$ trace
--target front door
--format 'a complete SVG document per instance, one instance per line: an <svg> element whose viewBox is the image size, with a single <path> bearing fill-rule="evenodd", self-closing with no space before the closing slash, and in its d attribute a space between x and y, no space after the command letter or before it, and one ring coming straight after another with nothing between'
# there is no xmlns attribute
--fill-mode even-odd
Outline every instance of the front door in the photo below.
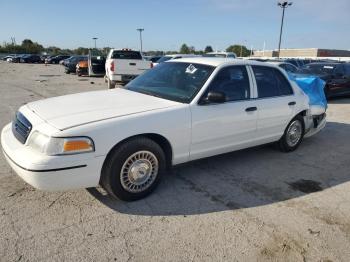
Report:
<svg viewBox="0 0 350 262"><path fill-rule="evenodd" d="M251 99L251 88L246 66L230 66L222 68L213 79L202 98L204 99L209 92L220 92L225 94L226 98L226 102L217 104L213 103L196 104L191 106L192 118L192 138L190 156L191 160L227 152L247 147L251 144L256 132L256 128L257 114L255 101Z"/></svg>

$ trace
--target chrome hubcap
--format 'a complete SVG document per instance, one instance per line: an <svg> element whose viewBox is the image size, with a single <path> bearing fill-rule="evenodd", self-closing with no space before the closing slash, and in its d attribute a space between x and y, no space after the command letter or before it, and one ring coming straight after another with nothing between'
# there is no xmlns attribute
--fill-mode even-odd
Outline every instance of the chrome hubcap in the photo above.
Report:
<svg viewBox="0 0 350 262"><path fill-rule="evenodd" d="M292 147L293 147L298 144L302 136L302 125L299 120L296 120L292 122L287 131L286 137L286 141L289 146Z"/></svg>
<svg viewBox="0 0 350 262"><path fill-rule="evenodd" d="M123 188L129 192L134 193L138 193L143 191L150 187L153 183L158 173L158 161L156 157L152 152L146 151L138 151L130 156L125 162L121 170L120 177Z"/></svg>

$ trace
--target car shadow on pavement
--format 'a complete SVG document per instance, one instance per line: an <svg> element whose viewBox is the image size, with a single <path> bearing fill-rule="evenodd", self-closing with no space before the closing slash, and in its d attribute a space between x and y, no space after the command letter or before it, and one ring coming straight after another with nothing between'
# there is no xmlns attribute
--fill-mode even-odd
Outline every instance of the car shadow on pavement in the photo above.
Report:
<svg viewBox="0 0 350 262"><path fill-rule="evenodd" d="M115 211L128 214L153 216L190 215L200 214L253 207L271 204L303 196L310 193L323 190L350 181L348 164L350 151L350 125L328 121L326 128L313 137L304 140L298 150L290 153L281 153L272 145L267 145L234 152L191 162L180 166L174 167L170 173L164 176L162 182L153 194L144 199L133 202L124 202L113 199L98 189L87 189L91 194L102 203Z"/></svg>

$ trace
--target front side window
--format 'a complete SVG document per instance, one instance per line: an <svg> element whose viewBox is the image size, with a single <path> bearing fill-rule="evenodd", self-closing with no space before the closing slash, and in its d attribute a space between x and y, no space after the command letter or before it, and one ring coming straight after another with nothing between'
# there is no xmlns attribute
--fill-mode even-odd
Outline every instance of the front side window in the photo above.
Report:
<svg viewBox="0 0 350 262"><path fill-rule="evenodd" d="M248 99L250 98L250 87L248 74L245 66L230 66L224 68L219 71L213 80L210 84L209 87L204 95L205 96L210 92L220 92L226 94L226 101L236 101Z"/></svg>
<svg viewBox="0 0 350 262"><path fill-rule="evenodd" d="M170 100L185 103L190 103L194 97L202 87L216 67L202 64L178 62L169 62L167 63L162 63L152 69L137 77L126 86L126 89L137 92Z"/></svg>
<svg viewBox="0 0 350 262"><path fill-rule="evenodd" d="M274 68L261 66L252 66L257 85L258 95L259 98L264 98L289 95L293 94L293 91L288 80L283 76L281 72Z"/></svg>

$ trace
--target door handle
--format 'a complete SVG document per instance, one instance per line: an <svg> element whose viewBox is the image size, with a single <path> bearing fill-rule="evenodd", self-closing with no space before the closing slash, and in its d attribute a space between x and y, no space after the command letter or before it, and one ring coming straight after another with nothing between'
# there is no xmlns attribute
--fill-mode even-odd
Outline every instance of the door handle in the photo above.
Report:
<svg viewBox="0 0 350 262"><path fill-rule="evenodd" d="M250 112L258 110L257 109L257 107L249 107L245 109L246 112Z"/></svg>
<svg viewBox="0 0 350 262"><path fill-rule="evenodd" d="M294 101L288 103L289 106L296 105L296 102Z"/></svg>

